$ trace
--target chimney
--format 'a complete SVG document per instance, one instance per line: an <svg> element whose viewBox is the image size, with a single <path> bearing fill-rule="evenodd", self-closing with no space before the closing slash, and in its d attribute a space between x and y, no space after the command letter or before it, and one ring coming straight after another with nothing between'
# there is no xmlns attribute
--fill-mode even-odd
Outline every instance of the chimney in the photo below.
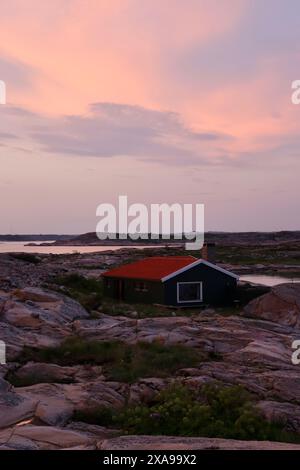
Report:
<svg viewBox="0 0 300 470"><path fill-rule="evenodd" d="M201 251L201 258L212 263L215 263L216 253L216 244L211 242L209 243L204 243L203 247Z"/></svg>

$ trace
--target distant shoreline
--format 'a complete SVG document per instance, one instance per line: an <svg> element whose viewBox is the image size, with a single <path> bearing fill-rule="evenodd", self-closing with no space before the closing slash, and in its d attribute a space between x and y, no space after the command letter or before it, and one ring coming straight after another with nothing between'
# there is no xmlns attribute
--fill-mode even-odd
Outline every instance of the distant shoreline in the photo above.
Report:
<svg viewBox="0 0 300 470"><path fill-rule="evenodd" d="M0 235L0 242L23 242L30 246L100 246L122 246L126 247L135 246L152 246L181 245L189 240L180 240L172 238L167 240L160 237L159 239L151 239L151 234L148 235L148 239L141 240L119 239L118 234L116 239L99 240L95 232L90 232L80 235L37 234L27 235ZM231 244L252 245L260 245L264 244L269 245L294 242L300 242L300 231L257 232L207 232L205 235L205 242L212 242L223 245Z"/></svg>

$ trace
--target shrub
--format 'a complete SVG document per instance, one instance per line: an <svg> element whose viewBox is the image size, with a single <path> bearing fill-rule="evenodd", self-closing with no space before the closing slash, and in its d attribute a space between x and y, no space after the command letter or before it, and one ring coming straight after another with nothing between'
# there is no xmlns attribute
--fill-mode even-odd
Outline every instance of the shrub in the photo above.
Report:
<svg viewBox="0 0 300 470"><path fill-rule="evenodd" d="M215 437L248 440L270 440L286 442L300 442L299 434L285 432L279 423L269 423L256 411L251 395L239 386L224 387L207 385L202 386L199 392L193 391L182 385L176 384L159 393L150 406L141 405L133 406L127 406L118 411L104 411L90 410L79 416L83 420L88 419L89 423L113 425L121 429L127 434L190 436Z"/></svg>
<svg viewBox="0 0 300 470"><path fill-rule="evenodd" d="M41 259L37 256L33 254L29 253L14 253L9 255L11 256L11 257L18 260L29 263L33 264L37 264L41 262Z"/></svg>
<svg viewBox="0 0 300 470"><path fill-rule="evenodd" d="M103 285L101 280L92 279L88 279L82 276L75 273L63 276L59 276L53 279L54 283L65 288L66 293L71 297L78 301L86 310L91 311L97 309L101 305L102 299L102 295Z"/></svg>

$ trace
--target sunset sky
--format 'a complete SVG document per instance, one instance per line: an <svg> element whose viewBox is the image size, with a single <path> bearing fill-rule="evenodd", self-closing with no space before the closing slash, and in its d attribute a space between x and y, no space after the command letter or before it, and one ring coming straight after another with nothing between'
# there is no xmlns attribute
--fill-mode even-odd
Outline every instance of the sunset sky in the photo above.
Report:
<svg viewBox="0 0 300 470"><path fill-rule="evenodd" d="M129 203L205 203L205 229L238 231L299 229L300 163L300 107L291 103L291 82L300 78L300 0L8 0L0 4L0 77L7 85L7 105L0 105L0 233L78 233L96 230L96 206L102 202L116 203L118 195L128 195Z"/></svg>

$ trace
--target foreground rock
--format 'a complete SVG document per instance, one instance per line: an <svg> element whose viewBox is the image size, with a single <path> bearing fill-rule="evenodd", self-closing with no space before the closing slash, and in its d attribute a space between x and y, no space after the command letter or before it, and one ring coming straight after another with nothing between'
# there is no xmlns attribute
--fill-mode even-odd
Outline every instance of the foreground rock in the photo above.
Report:
<svg viewBox="0 0 300 470"><path fill-rule="evenodd" d="M6 410L2 415L2 427L19 421L28 415L39 419L44 423L54 426L66 424L71 418L74 410L104 405L118 408L127 403L149 402L158 391L165 387L174 379L193 387L198 387L204 383L218 381L224 385L241 384L261 401L270 403L262 409L268 419L281 413L286 416L286 428L300 432L300 421L294 419L294 415L300 415L300 378L299 369L291 363L291 344L294 337L290 328L271 322L234 316L226 317L215 314L200 314L193 317L157 318L135 320L124 317L111 317L105 314L98 320L76 320L71 330L86 339L107 340L117 339L129 342L157 340L166 344L183 344L220 355L216 360L206 360L191 369L178 370L173 378L163 379L153 378L140 380L131 385L108 381L103 374L101 367L83 366L62 367L54 364L39 364L29 363L19 368L16 372L17 378L25 380L37 374L43 382L49 377L55 383L39 383L14 389L14 396L8 394L8 389L4 390L3 395L8 402Z"/></svg>
<svg viewBox="0 0 300 470"><path fill-rule="evenodd" d="M115 432L98 426L72 422L74 411L90 409L99 406L121 408L126 404L149 403L158 392L175 379L193 388L216 380L223 385L241 384L253 394L258 402L257 407L267 420L280 420L287 430L300 433L300 368L291 363L291 345L294 339L300 339L300 285L288 284L274 288L271 292L253 301L246 307L244 316L237 315L225 316L213 310L200 311L190 317L132 318L99 314L100 318L91 319L85 310L75 301L63 295L38 287L39 283L43 279L44 261L41 266L25 267L26 276L30 277L30 269L36 270L29 288L24 284L26 279L18 274L15 288L7 288L0 293L0 339L6 342L8 365L0 368L0 448L5 449L126 449L214 449L255 449L300 448L289 444L247 442L217 439L138 436L114 437ZM166 345L182 344L203 352L203 360L193 367L179 370L171 377L162 379L157 377L142 379L132 384L109 381L105 373L105 367L75 364L63 367L56 364L32 363L23 364L20 355L24 346L37 347L55 346L71 335L77 335L87 341L118 340L133 344L139 341L151 342L156 341ZM16 380L23 387L12 387L7 381L10 376L5 374L9 371L13 373ZM80 257L74 256L69 266L75 272L80 269ZM93 258L89 263L95 262L95 277L101 270ZM59 269L57 261L53 257L53 269ZM7 259L7 268L11 269L12 260ZM14 276L10 276L10 284L14 282ZM110 262L112 257L107 256L106 263Z"/></svg>
<svg viewBox="0 0 300 470"><path fill-rule="evenodd" d="M15 290L11 292L0 292L0 337L6 344L7 359L11 361L15 359L21 352L24 346L37 347L56 346L66 337L72 334L73 320L80 318L89 318L88 314L80 304L69 297L51 292L38 288L28 288Z"/></svg>
<svg viewBox="0 0 300 470"><path fill-rule="evenodd" d="M181 451L186 450L300 450L300 445L265 441L243 441L237 440L199 437L195 438L160 436L125 436L115 437L116 431L111 430L98 426L93 426L82 423L71 423L67 428L43 426L38 426L30 424L25 424L4 430L0 431L0 450L104 450L177 450Z"/></svg>
<svg viewBox="0 0 300 470"><path fill-rule="evenodd" d="M31 418L35 414L37 403L37 401L31 398L23 397L15 392L11 386L7 382L0 378L0 411L1 409L0 418L0 429L22 421Z"/></svg>
<svg viewBox="0 0 300 470"><path fill-rule="evenodd" d="M93 426L91 431L88 427L83 427L84 431L75 429L44 426L38 426L27 424L0 431L0 450L42 450L77 449L95 449L100 439L114 435L114 432L107 431L100 427Z"/></svg>
<svg viewBox="0 0 300 470"><path fill-rule="evenodd" d="M300 431L300 421L299 406L291 403L278 402L272 401L262 401L257 404L257 408L261 411L263 416L269 421L282 423L287 431L299 433Z"/></svg>
<svg viewBox="0 0 300 470"><path fill-rule="evenodd" d="M245 441L210 438L191 438L179 437L157 436L120 436L122 437L106 440L100 444L100 449L105 450L300 450L300 445L263 441Z"/></svg>
<svg viewBox="0 0 300 470"><path fill-rule="evenodd" d="M116 409L121 408L127 403L138 403L150 401L162 388L166 387L168 382L160 379L145 379L131 385L117 382L106 382L100 379L91 382L70 384L39 384L26 387L14 388L3 380L0 383L0 429L16 424L29 419L36 419L45 424L52 426L61 426L65 425L70 421L75 410L84 410L93 409L96 407L104 406Z"/></svg>

